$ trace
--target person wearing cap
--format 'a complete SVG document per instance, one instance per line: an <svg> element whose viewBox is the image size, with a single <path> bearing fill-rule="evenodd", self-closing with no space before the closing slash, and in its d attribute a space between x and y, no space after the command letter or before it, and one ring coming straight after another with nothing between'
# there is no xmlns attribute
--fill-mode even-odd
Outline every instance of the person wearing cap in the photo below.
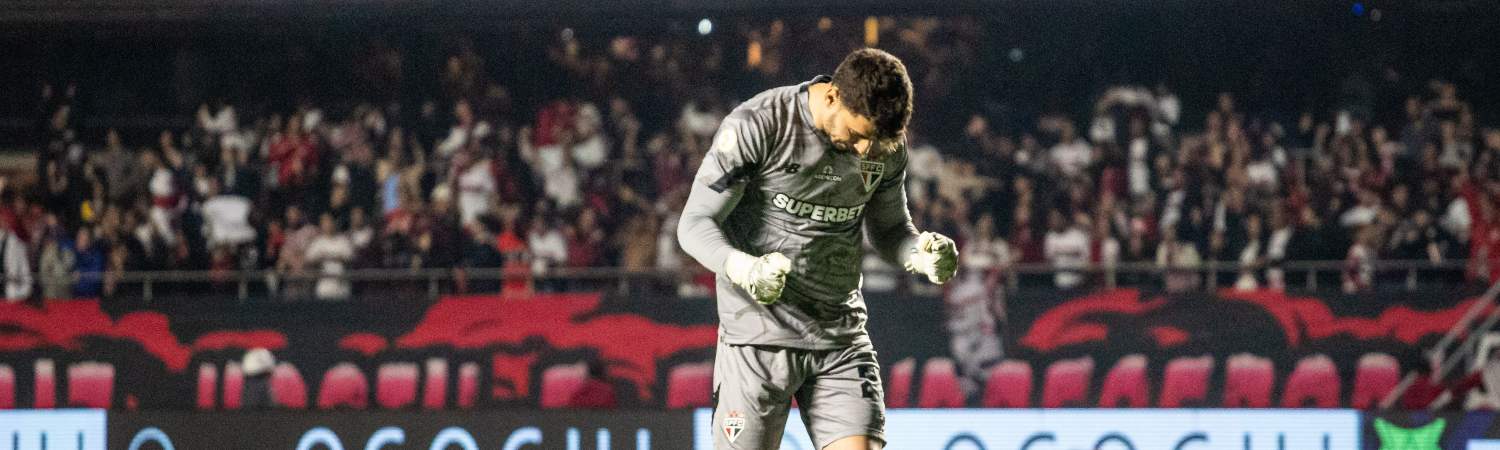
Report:
<svg viewBox="0 0 1500 450"><path fill-rule="evenodd" d="M241 396L241 408L248 410L271 408L270 381L270 375L276 363L274 357L270 351L264 348L257 347L250 350L243 356L241 364L244 377L243 390Z"/></svg>

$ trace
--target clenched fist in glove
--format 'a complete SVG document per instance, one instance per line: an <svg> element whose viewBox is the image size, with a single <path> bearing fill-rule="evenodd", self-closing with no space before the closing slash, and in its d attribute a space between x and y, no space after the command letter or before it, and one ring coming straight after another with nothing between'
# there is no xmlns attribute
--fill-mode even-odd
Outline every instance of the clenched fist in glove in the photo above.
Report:
<svg viewBox="0 0 1500 450"><path fill-rule="evenodd" d="M943 284L954 276L957 268L958 256L956 245L953 240L943 235L932 232L922 232L918 237L912 253L905 263L905 268L908 272L926 275L929 280L936 284Z"/></svg>
<svg viewBox="0 0 1500 450"><path fill-rule="evenodd" d="M757 257L735 250L725 260L725 275L736 285L748 292L761 304L772 304L778 300L785 285L786 276L791 266L791 261L780 253L772 253Z"/></svg>

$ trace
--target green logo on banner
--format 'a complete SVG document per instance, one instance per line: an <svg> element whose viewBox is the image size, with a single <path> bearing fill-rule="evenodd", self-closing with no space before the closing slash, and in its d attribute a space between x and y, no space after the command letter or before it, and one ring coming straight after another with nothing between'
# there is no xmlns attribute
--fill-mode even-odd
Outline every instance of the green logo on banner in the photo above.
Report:
<svg viewBox="0 0 1500 450"><path fill-rule="evenodd" d="M1383 419L1376 418L1373 423L1375 431L1379 439L1380 445L1379 450L1439 450L1439 440L1444 430L1446 423L1445 419L1439 418L1427 425L1416 428L1403 428Z"/></svg>

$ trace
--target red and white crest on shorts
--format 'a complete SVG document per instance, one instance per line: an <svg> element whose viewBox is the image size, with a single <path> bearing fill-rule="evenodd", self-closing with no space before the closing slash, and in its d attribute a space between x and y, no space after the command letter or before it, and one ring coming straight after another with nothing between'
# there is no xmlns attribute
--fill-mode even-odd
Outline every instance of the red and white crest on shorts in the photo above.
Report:
<svg viewBox="0 0 1500 450"><path fill-rule="evenodd" d="M747 421L739 411L730 411L726 416L723 422L723 431L727 440L731 443L734 443L744 430Z"/></svg>

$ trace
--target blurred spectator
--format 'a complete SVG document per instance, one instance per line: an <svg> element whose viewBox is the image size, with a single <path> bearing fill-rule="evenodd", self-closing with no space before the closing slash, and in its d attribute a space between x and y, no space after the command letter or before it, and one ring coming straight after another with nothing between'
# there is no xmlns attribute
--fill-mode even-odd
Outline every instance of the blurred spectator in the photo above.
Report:
<svg viewBox="0 0 1500 450"><path fill-rule="evenodd" d="M296 278L305 273L309 266L307 258L309 249L319 234L319 228L306 221L300 207L289 205L286 210L285 230L278 249L273 252L279 256L276 263L276 269L283 273L289 274ZM287 283L283 296L294 299L311 296L312 290L306 280L294 279Z"/></svg>
<svg viewBox="0 0 1500 450"><path fill-rule="evenodd" d="M30 266L27 246L16 234L8 229L0 228L0 260L4 263L5 283L5 299L12 303L26 300L32 295L32 275Z"/></svg>
<svg viewBox="0 0 1500 450"><path fill-rule="evenodd" d="M100 244L96 243L92 231L86 228L78 230L75 241L75 273L79 278L73 290L76 297L83 298L92 298L99 297L102 293L102 276L107 264L107 256Z"/></svg>
<svg viewBox="0 0 1500 450"><path fill-rule="evenodd" d="M1060 211L1055 209L1048 212L1049 230L1045 237L1044 250L1048 262L1059 271L1054 278L1056 287L1062 289L1071 289L1079 286L1083 281L1083 275L1075 270L1087 267L1090 260L1090 241L1088 235L1084 230L1085 225L1069 219Z"/></svg>
<svg viewBox="0 0 1500 450"><path fill-rule="evenodd" d="M354 256L354 247L347 235L340 232L332 215L326 213L319 217L319 234L311 240L306 250L306 260L309 265L317 267L324 276L319 278L315 291L317 298L321 300L345 300L350 294L350 282L341 277L344 273L347 266Z"/></svg>
<svg viewBox="0 0 1500 450"><path fill-rule="evenodd" d="M1168 292L1181 292L1194 289L1198 286L1199 280L1198 270L1202 260L1195 246L1176 240L1176 228L1166 228L1163 232L1163 238L1157 249L1155 258L1157 266L1165 271L1165 286Z"/></svg>
<svg viewBox="0 0 1500 450"><path fill-rule="evenodd" d="M242 372L244 377L241 395L241 408L250 411L268 409L273 406L272 401L270 379L276 365L275 359L269 350L257 347L246 352L241 361Z"/></svg>
<svg viewBox="0 0 1500 450"><path fill-rule="evenodd" d="M250 199L222 191L222 183L216 176L209 179L209 192L205 195L206 200L201 203L201 214L205 223L204 233L210 247L228 246L233 247L248 243L255 239L256 233L249 220L253 205Z"/></svg>
<svg viewBox="0 0 1500 450"><path fill-rule="evenodd" d="M471 106L467 100L461 99L455 102L453 110L455 122L447 137L435 146L438 156L444 158L450 158L460 150L469 146L471 142L481 141L491 134L491 125L487 122L476 119Z"/></svg>
<svg viewBox="0 0 1500 450"><path fill-rule="evenodd" d="M72 278L75 268L75 256L73 246L61 235L64 231L58 226L50 228L43 240L38 271L43 299L73 299L73 282Z"/></svg>
<svg viewBox="0 0 1500 450"><path fill-rule="evenodd" d="M545 276L550 269L565 266L568 260L568 247L567 242L556 219L540 215L533 219L526 239L532 260L532 272L539 276ZM556 290L559 285L553 280L548 280L545 284L548 290Z"/></svg>

